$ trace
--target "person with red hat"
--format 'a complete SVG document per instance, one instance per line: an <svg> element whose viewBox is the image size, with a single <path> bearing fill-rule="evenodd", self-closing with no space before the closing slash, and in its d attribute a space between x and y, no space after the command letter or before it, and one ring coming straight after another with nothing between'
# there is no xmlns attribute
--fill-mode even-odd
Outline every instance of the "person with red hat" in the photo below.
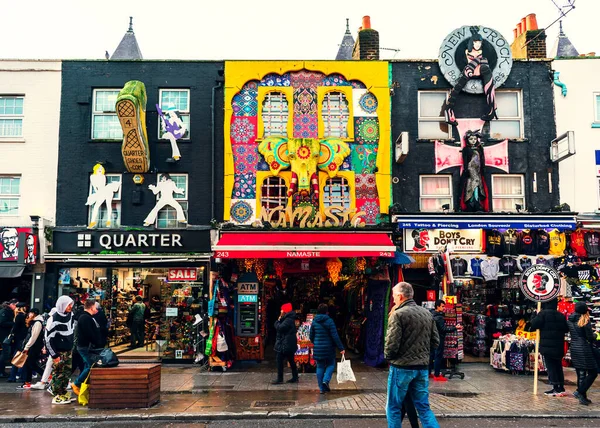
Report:
<svg viewBox="0 0 600 428"><path fill-rule="evenodd" d="M296 324L295 326L296 314L291 303L282 304L280 316L275 323L276 335L276 340L274 349L276 353L277 369L277 379L272 382L272 384L283 384L283 378L284 361L287 360L292 371L292 378L286 382L291 383L295 383L299 380L297 367L294 358L297 347Z"/></svg>

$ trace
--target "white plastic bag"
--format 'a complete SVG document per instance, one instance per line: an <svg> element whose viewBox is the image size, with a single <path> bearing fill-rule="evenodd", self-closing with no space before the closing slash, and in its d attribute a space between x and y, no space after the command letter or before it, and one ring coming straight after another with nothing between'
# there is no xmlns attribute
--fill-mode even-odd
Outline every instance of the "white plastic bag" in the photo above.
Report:
<svg viewBox="0 0 600 428"><path fill-rule="evenodd" d="M337 365L337 376L336 376L338 384L344 383L350 381L355 382L356 380L355 376L351 367L351 360L346 360L343 354L341 360Z"/></svg>
<svg viewBox="0 0 600 428"><path fill-rule="evenodd" d="M221 332L219 332L219 334L217 338L217 351L220 352L224 352L228 351L228 345L225 338L223 333Z"/></svg>

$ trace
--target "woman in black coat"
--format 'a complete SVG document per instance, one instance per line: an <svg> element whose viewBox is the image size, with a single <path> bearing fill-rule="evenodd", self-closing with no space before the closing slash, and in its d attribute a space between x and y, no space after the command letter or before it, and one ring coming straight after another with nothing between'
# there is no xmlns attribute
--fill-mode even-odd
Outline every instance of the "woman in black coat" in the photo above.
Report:
<svg viewBox="0 0 600 428"><path fill-rule="evenodd" d="M17 351L22 349L23 344L28 332L28 328L26 324L26 320L27 316L26 311L26 305L23 303L18 303L15 312L14 325L12 330L14 337L13 345L11 351L11 360ZM11 368L10 375L6 382L16 382L16 377L20 375L23 370L13 365Z"/></svg>
<svg viewBox="0 0 600 428"><path fill-rule="evenodd" d="M590 318L587 306L584 302L578 302L575 306L575 312L569 317L568 322L571 338L571 345L570 350L571 354L572 364L576 369L578 380L578 387L573 395L579 400L580 404L587 405L591 403L587 396L587 391L592 385L598 374L597 365L592 348L595 339L590 322Z"/></svg>
<svg viewBox="0 0 600 428"><path fill-rule="evenodd" d="M297 348L296 325L295 326L296 314L293 310L291 303L287 303L282 306L279 319L275 322L276 336L276 341L274 349L277 355L277 379L271 382L274 384L283 384L283 373L284 359L289 362L292 372L292 378L286 382L290 383L294 383L298 382L298 372L294 358Z"/></svg>
<svg viewBox="0 0 600 428"><path fill-rule="evenodd" d="M556 299L549 302L544 303L543 308L531 321L531 329L540 329L540 341L539 350L543 357L548 373L548 379L553 388L543 394L549 396L564 396L565 394L562 360L564 356L564 341L565 335L569 330L566 318L563 314L557 311L558 302Z"/></svg>

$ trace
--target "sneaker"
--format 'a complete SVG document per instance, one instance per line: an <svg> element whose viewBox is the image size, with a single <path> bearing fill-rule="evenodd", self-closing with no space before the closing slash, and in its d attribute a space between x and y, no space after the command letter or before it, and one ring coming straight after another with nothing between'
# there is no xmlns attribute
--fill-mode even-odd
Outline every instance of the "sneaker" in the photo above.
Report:
<svg viewBox="0 0 600 428"><path fill-rule="evenodd" d="M55 395L53 391L51 386L49 385L46 390L47 390L47 392L51 394L53 396Z"/></svg>
<svg viewBox="0 0 600 428"><path fill-rule="evenodd" d="M283 384L283 381L281 380L275 380L270 382L272 383L270 384L274 385L278 385Z"/></svg>
<svg viewBox="0 0 600 428"><path fill-rule="evenodd" d="M579 403L582 405L589 405L588 400L581 394L577 391L574 391L573 396L578 399Z"/></svg>
<svg viewBox="0 0 600 428"><path fill-rule="evenodd" d="M123 88L119 93L116 104L116 112L120 122L123 132L122 155L127 171L135 173L144 173L148 171L150 164L150 154L146 126L146 107L147 97L145 85L139 81L132 80L126 83Z"/></svg>
<svg viewBox="0 0 600 428"><path fill-rule="evenodd" d="M27 390L31 389L32 385L30 384L32 383L26 382L24 384L17 387L16 389L21 390Z"/></svg>
<svg viewBox="0 0 600 428"><path fill-rule="evenodd" d="M440 376L434 376L433 379L435 381L442 382L446 382L449 380L442 375L438 375Z"/></svg>
<svg viewBox="0 0 600 428"><path fill-rule="evenodd" d="M300 378L294 378L290 379L287 381L285 382L288 383L298 383L299 379Z"/></svg>
<svg viewBox="0 0 600 428"><path fill-rule="evenodd" d="M65 404L69 404L74 400L68 394L64 394L66 395L55 396L52 401L52 404L56 404L61 405Z"/></svg>
<svg viewBox="0 0 600 428"><path fill-rule="evenodd" d="M79 387L73 383L70 384L72 390L74 394L78 396L80 392L80 387Z"/></svg>
<svg viewBox="0 0 600 428"><path fill-rule="evenodd" d="M331 392L330 387L328 382L323 382L323 390L326 392Z"/></svg>
<svg viewBox="0 0 600 428"><path fill-rule="evenodd" d="M554 388L552 389L544 392L544 395L549 396L556 396L557 392Z"/></svg>
<svg viewBox="0 0 600 428"><path fill-rule="evenodd" d="M47 384L43 382L40 381L32 385L31 388L37 390L43 390L47 388Z"/></svg>
<svg viewBox="0 0 600 428"><path fill-rule="evenodd" d="M66 388L68 391L73 390L72 387L73 384L71 383L69 383Z"/></svg>

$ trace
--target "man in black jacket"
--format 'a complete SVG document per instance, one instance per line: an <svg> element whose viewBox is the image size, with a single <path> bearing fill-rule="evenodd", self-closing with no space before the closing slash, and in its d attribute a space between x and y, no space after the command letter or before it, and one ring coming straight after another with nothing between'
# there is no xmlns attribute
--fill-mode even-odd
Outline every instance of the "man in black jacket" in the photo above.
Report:
<svg viewBox="0 0 600 428"><path fill-rule="evenodd" d="M11 346L3 345L3 342L11 332L14 325L15 311L18 301L17 299L13 299L8 302L3 303L2 308L0 311L0 346L2 346L2 352L0 355L0 378L7 377L9 376L5 371L6 364L11 360Z"/></svg>
<svg viewBox="0 0 600 428"><path fill-rule="evenodd" d="M298 382L298 372L294 357L297 349L297 343L296 328L295 324L296 316L291 303L287 303L282 306L279 319L275 322L276 336L276 340L274 349L277 354L277 379L271 382L274 384L283 384L283 378L284 361L287 360L292 371L292 378L286 382L290 383L294 383Z"/></svg>
<svg viewBox="0 0 600 428"><path fill-rule="evenodd" d="M78 340L77 345L77 349L83 360L84 364L84 369L72 385L72 389L75 394L79 395L79 390L82 383L86 380L92 365L93 350L99 348L101 344L101 338L100 327L94 317L98 311L95 299L87 299L84 304L84 311L79 317L77 324L77 334Z"/></svg>
<svg viewBox="0 0 600 428"><path fill-rule="evenodd" d="M558 301L556 299L543 304L543 308L531 321L531 329L540 329L540 341L539 350L543 357L547 370L549 383L554 387L550 390L543 393L548 396L565 396L564 377L562 363L562 359L564 355L564 349L565 335L569 330L566 317L557 310Z"/></svg>
<svg viewBox="0 0 600 428"><path fill-rule="evenodd" d="M445 338L447 333L456 331L456 327L447 326L444 317L445 302L442 300L437 300L435 303L435 309L432 313L437 329L439 336L440 342L437 348L432 354L431 363L430 361L429 372L433 369L434 373L433 378L436 381L446 382L447 380L441 373L441 369L445 344Z"/></svg>

